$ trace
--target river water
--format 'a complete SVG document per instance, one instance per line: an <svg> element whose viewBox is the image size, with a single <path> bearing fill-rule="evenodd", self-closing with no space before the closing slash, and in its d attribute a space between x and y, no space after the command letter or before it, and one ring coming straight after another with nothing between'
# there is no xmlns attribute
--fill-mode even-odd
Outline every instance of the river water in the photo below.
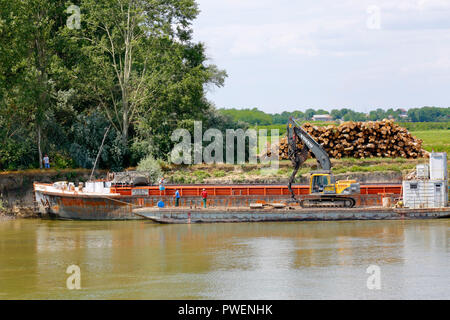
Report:
<svg viewBox="0 0 450 320"><path fill-rule="evenodd" d="M0 221L0 299L450 299L450 220L316 222L183 225L157 225L142 221L118 222L88 222L29 220ZM72 265L79 266L81 290L67 289L67 268Z"/></svg>

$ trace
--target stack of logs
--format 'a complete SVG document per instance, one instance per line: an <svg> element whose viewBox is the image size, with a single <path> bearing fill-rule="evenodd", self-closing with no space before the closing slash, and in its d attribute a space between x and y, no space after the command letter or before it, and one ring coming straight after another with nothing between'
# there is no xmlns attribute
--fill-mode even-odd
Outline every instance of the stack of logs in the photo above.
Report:
<svg viewBox="0 0 450 320"><path fill-rule="evenodd" d="M356 158L385 157L421 158L426 156L427 152L422 149L422 140L418 139L410 134L406 129L395 124L393 120L382 120L384 121L356 122L346 122L338 126L332 125L324 127L314 126L308 123L303 125L302 128L324 147L330 158L352 157ZM288 159L288 149L287 136L280 140L279 154L281 159ZM303 147L302 143L298 143L299 148Z"/></svg>

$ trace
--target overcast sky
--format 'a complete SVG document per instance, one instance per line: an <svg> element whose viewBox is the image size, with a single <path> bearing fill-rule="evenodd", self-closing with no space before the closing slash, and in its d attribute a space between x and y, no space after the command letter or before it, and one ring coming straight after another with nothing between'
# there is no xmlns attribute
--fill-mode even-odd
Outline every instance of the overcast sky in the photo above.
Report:
<svg viewBox="0 0 450 320"><path fill-rule="evenodd" d="M208 56L211 62L226 70L229 75L224 88L215 89L208 94L217 107L236 108L256 107L267 112L292 111L308 107L329 109L348 107L362 112L378 107L386 109L390 107L408 108L429 105L448 107L450 87L450 0L231 0L197 0L201 12L194 25L195 39L206 43Z"/></svg>

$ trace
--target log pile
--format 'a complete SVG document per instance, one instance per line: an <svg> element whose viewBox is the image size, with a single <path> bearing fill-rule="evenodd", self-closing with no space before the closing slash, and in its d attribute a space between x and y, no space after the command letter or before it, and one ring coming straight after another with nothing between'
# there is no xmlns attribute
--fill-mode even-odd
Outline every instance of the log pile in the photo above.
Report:
<svg viewBox="0 0 450 320"><path fill-rule="evenodd" d="M385 120L381 121L357 122L346 122L338 126L332 125L324 127L314 126L307 123L301 127L307 132L319 143L324 147L330 158L335 158L352 157L356 158L387 157L393 158L397 157L410 158L419 158L424 157L428 154L422 147L422 140L418 139L410 134L406 129L398 125L392 120ZM288 150L287 137L280 139L280 145L279 149L280 159L288 159ZM303 145L299 142L299 149Z"/></svg>

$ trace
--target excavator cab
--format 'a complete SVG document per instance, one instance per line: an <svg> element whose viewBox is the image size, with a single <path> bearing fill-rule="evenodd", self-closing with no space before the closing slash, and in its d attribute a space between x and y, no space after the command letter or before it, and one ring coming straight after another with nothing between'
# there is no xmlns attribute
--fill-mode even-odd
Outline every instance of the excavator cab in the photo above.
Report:
<svg viewBox="0 0 450 320"><path fill-rule="evenodd" d="M335 185L336 183L334 178L335 177L330 174L326 173L316 173L311 175L310 182L310 193L313 194L336 194L336 189Z"/></svg>

